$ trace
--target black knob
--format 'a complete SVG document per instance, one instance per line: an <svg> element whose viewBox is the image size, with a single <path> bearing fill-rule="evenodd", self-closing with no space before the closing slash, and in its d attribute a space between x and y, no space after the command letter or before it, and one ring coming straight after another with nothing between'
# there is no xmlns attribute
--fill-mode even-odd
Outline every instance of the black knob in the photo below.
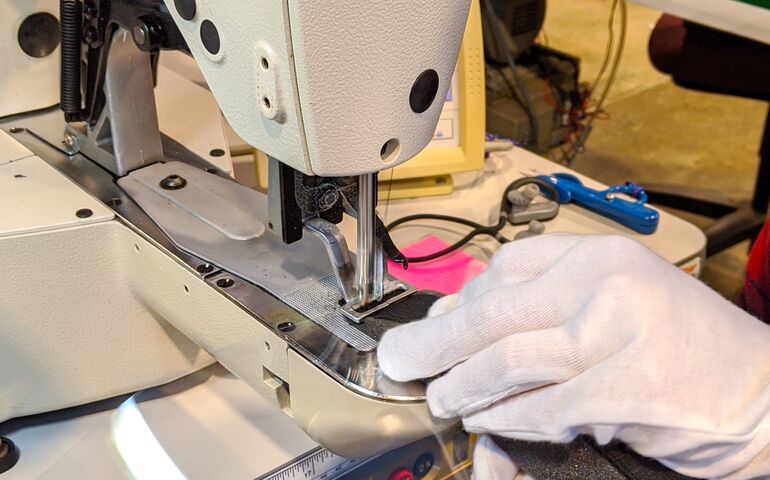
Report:
<svg viewBox="0 0 770 480"><path fill-rule="evenodd" d="M4 437L0 437L0 474L1 474L10 470L16 465L20 457L20 451L12 441Z"/></svg>

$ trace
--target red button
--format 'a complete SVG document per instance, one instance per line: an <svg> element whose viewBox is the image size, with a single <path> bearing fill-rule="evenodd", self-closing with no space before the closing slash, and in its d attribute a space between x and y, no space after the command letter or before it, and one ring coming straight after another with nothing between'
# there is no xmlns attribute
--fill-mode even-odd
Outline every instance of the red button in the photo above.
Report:
<svg viewBox="0 0 770 480"><path fill-rule="evenodd" d="M390 475L389 480L414 480L414 477L410 470L404 469L400 469L395 471Z"/></svg>

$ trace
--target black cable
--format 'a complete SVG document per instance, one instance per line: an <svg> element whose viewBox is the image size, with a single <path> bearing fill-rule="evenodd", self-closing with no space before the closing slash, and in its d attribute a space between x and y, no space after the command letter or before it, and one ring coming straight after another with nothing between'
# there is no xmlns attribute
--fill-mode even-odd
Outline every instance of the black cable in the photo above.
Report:
<svg viewBox="0 0 770 480"><path fill-rule="evenodd" d="M525 143L532 144L537 144L539 138L540 128L539 124L529 92L520 74L515 60L503 37L503 32L500 31L500 20L496 13L490 0L485 0L485 7L482 12L487 18L489 24L498 47L504 51L516 85L524 102L530 121L531 127L531 138ZM501 71L503 78L506 78L504 72ZM514 88L514 95L518 96Z"/></svg>
<svg viewBox="0 0 770 480"><path fill-rule="evenodd" d="M488 226L460 217L438 214L416 214L403 217L392 222L386 226L386 230L390 231L406 223L421 220L436 220L459 224L472 228L471 232L450 246L437 252L419 257L407 257L408 263L422 263L437 259L458 250L470 242L476 237L482 235L491 236L502 245L511 241L500 233L507 224L509 215L512 211L513 205L507 196L511 192L529 184L534 184L545 190L549 194L550 198L558 202L559 198L558 192L552 184L535 177L523 177L511 183L504 191L501 203L499 220L496 225Z"/></svg>
<svg viewBox="0 0 770 480"><path fill-rule="evenodd" d="M419 257L407 257L408 263L421 263L437 259L458 250L468 243L476 237L482 235L489 235L496 239L499 243L503 244L511 241L500 234L500 230L506 225L507 220L502 214L497 225L493 226L485 226L460 217L435 214L415 214L397 220L385 227L390 230L408 222L419 220L437 220L460 224L474 228L474 229L458 241L446 248L437 252L427 255Z"/></svg>

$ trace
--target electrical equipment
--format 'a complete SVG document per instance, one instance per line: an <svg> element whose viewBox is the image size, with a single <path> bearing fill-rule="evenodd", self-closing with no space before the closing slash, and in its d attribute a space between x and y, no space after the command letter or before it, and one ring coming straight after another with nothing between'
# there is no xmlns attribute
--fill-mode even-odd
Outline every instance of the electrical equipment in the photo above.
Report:
<svg viewBox="0 0 770 480"><path fill-rule="evenodd" d="M490 133L511 139L534 151L545 152L569 139L578 129L587 92L579 84L580 62L578 58L534 43L543 25L546 5L545 0L486 0L484 6L491 5L491 10L483 9L487 95L487 128Z"/></svg>

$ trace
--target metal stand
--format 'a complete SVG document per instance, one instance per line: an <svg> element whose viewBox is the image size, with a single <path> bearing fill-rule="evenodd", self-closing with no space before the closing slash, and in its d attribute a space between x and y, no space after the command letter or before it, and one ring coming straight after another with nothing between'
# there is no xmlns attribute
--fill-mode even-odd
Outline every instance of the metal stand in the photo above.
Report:
<svg viewBox="0 0 770 480"><path fill-rule="evenodd" d="M0 437L0 474L1 474L10 470L16 465L19 460L20 456L19 450L13 442L4 437Z"/></svg>
<svg viewBox="0 0 770 480"><path fill-rule="evenodd" d="M94 126L84 122L69 124L66 129L64 143L70 153L82 153L116 175L121 177L136 169L163 160L163 153L154 94L154 77L150 54L139 50L130 33L120 28L113 36L104 76L104 88L105 104Z"/></svg>
<svg viewBox="0 0 770 480"><path fill-rule="evenodd" d="M757 237L766 221L770 202L770 112L769 110L764 131L760 151L760 160L753 197L750 201L740 202L732 202L724 198L720 193L709 190L668 185L647 185L645 189L649 196L650 202L661 205L713 218L716 221L704 230L707 237L707 255L713 255L745 240L753 240Z"/></svg>

